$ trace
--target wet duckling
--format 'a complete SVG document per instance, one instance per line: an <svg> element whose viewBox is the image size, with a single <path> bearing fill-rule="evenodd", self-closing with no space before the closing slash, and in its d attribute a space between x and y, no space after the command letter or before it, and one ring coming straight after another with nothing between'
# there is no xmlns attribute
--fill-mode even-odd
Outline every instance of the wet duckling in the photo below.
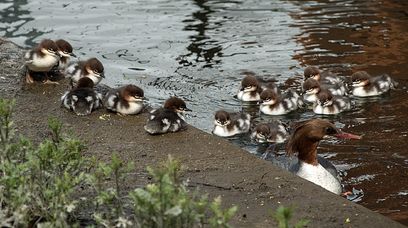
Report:
<svg viewBox="0 0 408 228"><path fill-rule="evenodd" d="M339 77L331 73L327 72L321 72L318 68L313 66L308 66L310 67L305 68L304 73L304 79L306 80L310 78L312 78L319 82L319 83L332 84L343 84L344 86L344 83L341 77Z"/></svg>
<svg viewBox="0 0 408 228"><path fill-rule="evenodd" d="M297 109L304 104L303 103L299 95L296 91L292 90L287 91L284 95L280 95L269 89L265 89L260 95L261 102L260 105L260 111L267 115L282 115L287 114Z"/></svg>
<svg viewBox="0 0 408 228"><path fill-rule="evenodd" d="M342 96L346 94L346 89L344 85L336 84L331 84L333 85L327 84L322 84L320 83L316 80L312 78L308 78L308 79L304 81L302 86L303 90L303 100L308 103L313 103L317 101L317 94L323 89L329 90L331 94L334 95Z"/></svg>
<svg viewBox="0 0 408 228"><path fill-rule="evenodd" d="M214 127L212 131L212 133L218 136L223 137L228 137L248 132L250 127L250 116L249 114L239 113L229 113L223 110L220 110L215 113Z"/></svg>
<svg viewBox="0 0 408 228"><path fill-rule="evenodd" d="M387 75L383 75L375 77L371 77L366 71L358 71L351 76L352 80L352 94L357 97L365 97L376 96L381 95L387 92L396 87L396 83L391 77Z"/></svg>
<svg viewBox="0 0 408 228"><path fill-rule="evenodd" d="M119 113L123 115L131 115L140 113L143 109L144 105L143 103L144 99L144 91L140 88L134 85L127 85L117 89L113 89L109 91L106 95L104 99L104 106L109 110Z"/></svg>
<svg viewBox="0 0 408 228"><path fill-rule="evenodd" d="M317 101L314 103L313 108L314 113L318 114L329 115L333 115L338 114L345 111L350 110L352 106L351 101L348 97L342 96L334 96L327 90L322 90L321 92L317 94Z"/></svg>
<svg viewBox="0 0 408 228"><path fill-rule="evenodd" d="M251 135L251 138L258 142L259 143L283 143L286 139L288 135L288 132L285 126L279 121L273 121L275 122L265 123L261 123L256 126Z"/></svg>
<svg viewBox="0 0 408 228"><path fill-rule="evenodd" d="M100 107L102 103L102 95L94 90L94 83L90 78L84 77L79 80L76 88L71 89L71 90L66 92L61 98L61 102L62 106L72 111L76 114L82 116L91 114L91 112Z"/></svg>
<svg viewBox="0 0 408 228"><path fill-rule="evenodd" d="M270 89L278 93L278 89L274 82L263 83L259 82L259 81L255 76L251 75L246 75L241 82L241 87L237 95L237 98L242 101L248 102L255 101L259 101L260 99L260 93L265 89Z"/></svg>
<svg viewBox="0 0 408 228"><path fill-rule="evenodd" d="M186 103L181 99L177 97L171 97L165 101L163 108L156 109L151 111L147 122L144 128L148 133L153 135L169 133L170 132L175 132L183 130L187 127L187 123L186 123L184 118L183 113L187 111L192 111L186 107Z"/></svg>

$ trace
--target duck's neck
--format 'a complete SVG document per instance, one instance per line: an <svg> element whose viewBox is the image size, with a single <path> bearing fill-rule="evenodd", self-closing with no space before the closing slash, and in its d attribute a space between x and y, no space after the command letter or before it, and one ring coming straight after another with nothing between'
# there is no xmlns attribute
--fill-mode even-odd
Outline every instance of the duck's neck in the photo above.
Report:
<svg viewBox="0 0 408 228"><path fill-rule="evenodd" d="M317 154L317 148L319 141L315 141L315 142L307 140L301 140L303 141L299 144L298 153L298 157L299 161L302 161L309 164L314 165L318 165Z"/></svg>

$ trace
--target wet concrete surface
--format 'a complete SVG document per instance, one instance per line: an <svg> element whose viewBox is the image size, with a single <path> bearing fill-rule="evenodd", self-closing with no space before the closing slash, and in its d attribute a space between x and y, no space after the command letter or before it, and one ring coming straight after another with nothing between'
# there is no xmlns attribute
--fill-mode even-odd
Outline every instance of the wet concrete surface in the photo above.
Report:
<svg viewBox="0 0 408 228"><path fill-rule="evenodd" d="M182 161L184 173L183 178L189 179L189 185L191 189L196 189L213 197L220 195L225 205L237 205L239 210L233 220L233 225L237 227L270 227L276 225L271 218L271 211L282 205L296 207L295 220L305 218L311 220L309 227L403 227L402 225L323 189L274 166L254 156L225 140L206 133L191 126L185 131L177 133L158 136L151 136L144 132L143 125L146 120L146 115L130 116L120 116L107 113L105 110L99 110L88 116L80 117L60 107L60 97L67 87L67 83L62 81L60 85L24 85L21 81L21 49L11 43L0 40L1 77L0 92L1 97L14 98L16 103L13 119L19 133L32 137L36 142L48 136L47 123L48 117L56 117L62 121L66 131L78 137L86 143L87 147L84 156L94 156L99 160L105 161L109 160L112 152L117 152L123 160L135 162L136 171L127 179L125 189L131 189L137 186L141 186L148 182L148 176L145 170L146 165L155 165L166 159L168 154L172 155ZM99 118L105 114L110 114L103 118Z"/></svg>
<svg viewBox="0 0 408 228"><path fill-rule="evenodd" d="M116 1L74 0L62 3L57 1L16 1L6 0L0 4L0 34L25 47L30 47L44 38L64 38L70 41L80 59L96 56L105 64L107 78L103 82L111 86L128 83L133 83L142 87L152 106L157 106L171 94L183 97L193 111L187 118L192 125L207 132L212 129L212 114L221 107L230 111L246 111L253 115L255 123L274 119L259 114L257 106L243 107L239 101L233 98L242 77L242 71L248 70L266 78L272 78L286 87L298 88L302 80L301 75L305 66L314 65L347 77L357 70L365 70L374 75L388 74L399 83L397 90L376 99L355 99L356 104L352 111L333 117L326 117L345 130L365 136L357 143L337 141L325 141L320 144L321 154L330 160L341 172L345 189L358 191L359 195L354 201L404 224L408 224L408 133L407 129L408 83L408 5L407 1L389 0L378 1L366 0L353 1L347 0L284 1L250 0L227 1L185 0L173 1L169 0L139 1L126 0ZM261 156L264 149L253 142L246 136L229 138L229 141L255 155ZM301 111L279 119L288 123L317 116L311 112ZM282 154L284 146L277 146L278 152Z"/></svg>

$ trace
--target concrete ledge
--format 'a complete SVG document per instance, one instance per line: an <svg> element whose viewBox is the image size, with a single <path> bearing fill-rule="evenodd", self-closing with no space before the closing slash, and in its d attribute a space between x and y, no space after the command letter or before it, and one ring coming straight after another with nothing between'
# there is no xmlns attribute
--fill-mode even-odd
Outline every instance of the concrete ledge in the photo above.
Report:
<svg viewBox="0 0 408 228"><path fill-rule="evenodd" d="M383 216L329 192L286 171L280 169L265 161L259 159L225 140L208 134L190 126L186 131L178 133L158 136L150 136L142 129L147 115L129 116L123 117L100 110L89 116L79 117L64 109L60 108L60 97L67 87L66 82L59 85L25 85L21 84L22 49L12 43L0 39L0 93L1 97L16 98L16 104L14 122L20 132L37 140L43 139L47 133L47 119L52 116L59 118L64 124L66 130L71 131L85 142L88 147L86 156L95 156L101 160L108 160L113 152L117 152L123 160L135 162L137 172L128 179L125 187L129 189L148 183L145 167L166 159L169 153L181 160L185 170L184 177L190 179L190 185L197 188L211 196L221 195L225 205L238 205L239 209L233 221L234 227L276 227L270 213L280 205L296 207L294 221L303 218L310 219L309 227L403 227L402 225ZM105 119L98 118L104 114L110 114Z"/></svg>

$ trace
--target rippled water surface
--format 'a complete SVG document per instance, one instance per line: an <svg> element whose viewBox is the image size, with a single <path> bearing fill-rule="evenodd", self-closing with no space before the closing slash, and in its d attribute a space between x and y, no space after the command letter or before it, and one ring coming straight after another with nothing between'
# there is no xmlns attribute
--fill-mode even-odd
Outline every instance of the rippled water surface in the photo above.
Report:
<svg viewBox="0 0 408 228"><path fill-rule="evenodd" d="M251 71L261 76L274 78L281 84L296 88L301 82L301 75L306 65L315 65L347 76L358 70L365 70L374 75L387 73L399 82L398 90L378 99L358 100L354 110L330 119L349 132L365 135L363 139L357 142L324 141L319 150L342 171L345 189L361 191L356 202L408 225L408 93L408 2L392 0L376 1L367 0L355 1L338 0L300 1L239 0L233 1L157 1L95 1L27 1L0 1L0 35L8 37L19 45L30 47L44 38L64 38L70 42L81 60L92 56L99 57L105 66L107 77L105 83L111 86L128 83L140 84L153 106L159 106L169 95L177 95L186 99L190 108L194 110L188 117L189 123L208 132L212 129L212 113L221 108L233 111L244 110L253 114L256 123L269 118L259 115L256 107L243 107L234 97L244 71ZM254 154L260 154L266 148L259 148L244 136L230 140ZM283 118L284 122L315 117L312 112L299 112Z"/></svg>

